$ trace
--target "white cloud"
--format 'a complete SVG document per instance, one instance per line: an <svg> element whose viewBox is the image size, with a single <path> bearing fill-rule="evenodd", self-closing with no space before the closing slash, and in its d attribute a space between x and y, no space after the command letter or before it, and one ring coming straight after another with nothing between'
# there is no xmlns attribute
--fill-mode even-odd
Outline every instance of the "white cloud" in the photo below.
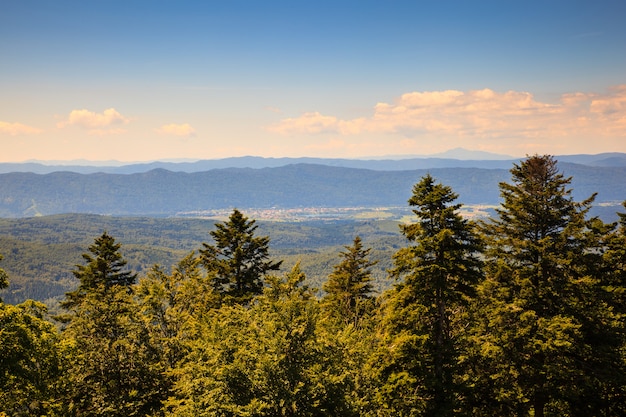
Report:
<svg viewBox="0 0 626 417"><path fill-rule="evenodd" d="M122 115L115 108L109 108L100 113L93 112L86 109L74 110L70 112L67 120L57 123L57 128L63 128L67 126L76 126L88 129L89 134L98 136L107 135L112 135L124 133L124 129L112 127L113 126L125 125L130 123L130 118Z"/></svg>
<svg viewBox="0 0 626 417"><path fill-rule="evenodd" d="M287 135L329 133L342 135L377 134L396 134L405 137L445 137L451 139L512 140L539 143L543 140L586 137L590 139L599 137L622 138L626 137L626 84L610 89L605 95L579 92L563 95L558 103L548 103L537 100L531 93L515 91L501 93L489 89L465 91L449 90L441 91L412 92L401 95L392 103L379 103L374 106L372 114L368 117L344 120L317 112L309 112L298 117L284 119L266 129L272 132Z"/></svg>
<svg viewBox="0 0 626 417"><path fill-rule="evenodd" d="M188 124L168 124L164 125L157 129L155 129L158 133L168 135L172 135L182 137L190 137L195 136L196 132L194 128Z"/></svg>
<svg viewBox="0 0 626 417"><path fill-rule="evenodd" d="M24 135L37 134L42 132L42 130L34 127L29 126L19 123L12 123L0 121L0 133L7 134L11 136Z"/></svg>

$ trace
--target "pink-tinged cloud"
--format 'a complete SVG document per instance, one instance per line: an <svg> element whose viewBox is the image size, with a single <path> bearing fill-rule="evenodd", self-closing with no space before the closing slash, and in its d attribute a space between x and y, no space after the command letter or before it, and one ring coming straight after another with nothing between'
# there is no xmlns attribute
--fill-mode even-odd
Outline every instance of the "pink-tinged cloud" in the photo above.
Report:
<svg viewBox="0 0 626 417"><path fill-rule="evenodd" d="M466 91L449 90L405 93L392 103L377 103L369 117L345 120L315 112L306 113L299 117L285 119L267 128L271 132L287 135L329 133L344 135L355 135L367 133L390 134L399 134L405 137L425 135L437 135L449 138L516 139L583 137L601 137L622 138L626 136L626 85L611 88L606 94L578 93L563 95L557 104L538 101L531 93L512 91L501 93L489 89Z"/></svg>
<svg viewBox="0 0 626 417"><path fill-rule="evenodd" d="M196 132L194 128L188 124L170 124L164 125L157 129L155 129L158 133L166 135L172 135L180 137L190 137L195 136Z"/></svg>
<svg viewBox="0 0 626 417"><path fill-rule="evenodd" d="M129 124L130 118L122 115L115 108L109 108L100 113L93 112L86 109L76 110L71 111L66 121L57 123L57 128L63 128L67 126L76 126L88 129L88 134L100 136L120 134L126 131L116 126Z"/></svg>
<svg viewBox="0 0 626 417"><path fill-rule="evenodd" d="M7 134L11 136L26 135L37 134L42 132L42 130L34 127L29 126L19 123L12 123L0 121L0 134Z"/></svg>

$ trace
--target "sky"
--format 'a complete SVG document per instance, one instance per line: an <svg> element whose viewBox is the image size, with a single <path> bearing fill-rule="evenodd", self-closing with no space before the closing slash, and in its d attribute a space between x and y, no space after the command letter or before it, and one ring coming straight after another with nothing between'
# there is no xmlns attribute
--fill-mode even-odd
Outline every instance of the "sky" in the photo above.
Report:
<svg viewBox="0 0 626 417"><path fill-rule="evenodd" d="M212 159L248 155L270 157L378 158L437 154L458 147L518 157L526 155L626 152L626 2L622 0L481 1L458 0L258 1L111 0L105 1L0 1L0 162L79 160L127 162L186 159Z"/></svg>

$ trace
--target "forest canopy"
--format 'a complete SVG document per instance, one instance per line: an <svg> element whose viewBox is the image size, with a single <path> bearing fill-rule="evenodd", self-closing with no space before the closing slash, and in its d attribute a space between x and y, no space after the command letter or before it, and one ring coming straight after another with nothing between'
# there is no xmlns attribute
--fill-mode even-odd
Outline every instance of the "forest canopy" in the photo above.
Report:
<svg viewBox="0 0 626 417"><path fill-rule="evenodd" d="M502 202L492 218L476 219L460 215L462 204L453 188L427 173L414 185L408 202L413 218L400 226L403 246L391 247L388 289L378 293L372 283L378 261L358 234L334 256L333 266L320 288L313 288L299 262L287 268L271 255L271 236L262 234L255 221L236 208L225 221L213 223L206 242L195 248L185 248L171 269L155 264L145 271L133 271L125 256L126 247L107 230L96 236L69 270L78 284L64 295L59 314L50 315L44 304L30 300L16 305L0 302L0 413L12 416L454 416L613 416L626 414L626 213L618 213L619 222L607 223L589 213L595 194L577 202L572 196L571 179L563 174L552 156L533 155L512 166L509 180L498 184ZM0 288L9 284L12 277L0 269Z"/></svg>

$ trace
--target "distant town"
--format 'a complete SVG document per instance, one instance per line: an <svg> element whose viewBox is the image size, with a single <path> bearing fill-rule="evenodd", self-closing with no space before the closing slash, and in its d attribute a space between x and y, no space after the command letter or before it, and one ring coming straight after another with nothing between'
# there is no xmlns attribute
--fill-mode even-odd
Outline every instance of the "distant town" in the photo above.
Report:
<svg viewBox="0 0 626 417"><path fill-rule="evenodd" d="M240 208L249 218L260 220L293 222L313 220L390 220L402 222L412 221L412 215L411 206L403 207L315 207L281 208L276 207L266 208L250 208L246 209ZM176 217L182 217L205 218L221 220L228 218L232 211L231 209L215 209L211 210L177 212ZM490 213L496 206L486 205L464 205L460 210L460 214L467 218L489 217Z"/></svg>

